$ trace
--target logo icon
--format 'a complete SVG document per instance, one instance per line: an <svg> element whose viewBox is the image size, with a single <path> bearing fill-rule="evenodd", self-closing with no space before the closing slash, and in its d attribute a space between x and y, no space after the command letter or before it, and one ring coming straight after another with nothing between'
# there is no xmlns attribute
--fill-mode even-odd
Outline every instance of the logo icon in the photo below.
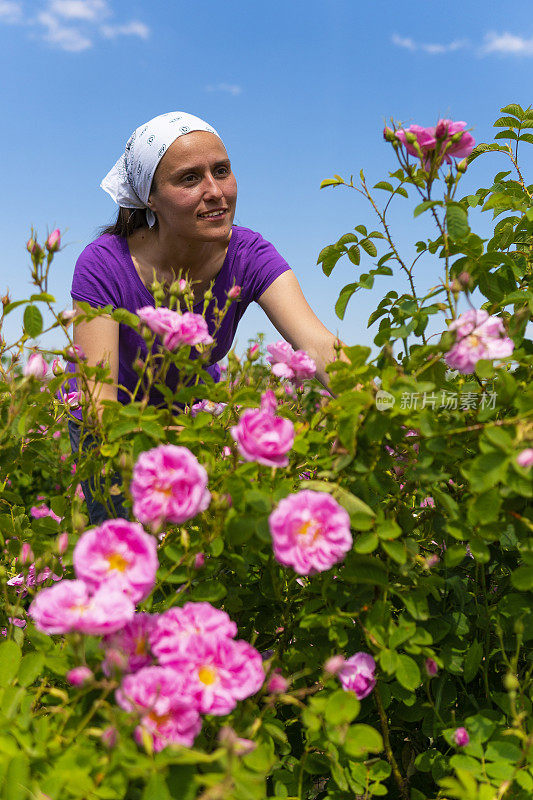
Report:
<svg viewBox="0 0 533 800"><path fill-rule="evenodd" d="M375 400L377 409L380 411L384 411L390 409L394 405L395 401L395 397L387 391L381 389L377 391Z"/></svg>

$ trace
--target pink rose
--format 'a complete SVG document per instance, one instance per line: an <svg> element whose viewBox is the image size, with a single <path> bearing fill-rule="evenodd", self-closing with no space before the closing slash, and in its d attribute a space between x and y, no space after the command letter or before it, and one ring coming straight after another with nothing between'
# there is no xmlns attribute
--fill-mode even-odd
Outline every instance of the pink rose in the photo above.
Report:
<svg viewBox="0 0 533 800"><path fill-rule="evenodd" d="M424 663L425 670L428 677L433 677L437 675L438 671L438 666L436 662L432 657L427 657Z"/></svg>
<svg viewBox="0 0 533 800"><path fill-rule="evenodd" d="M61 522L63 518L55 514L46 504L43 503L38 506L32 506L30 509L30 513L32 517L36 519L43 518L49 516L57 522Z"/></svg>
<svg viewBox="0 0 533 800"><path fill-rule="evenodd" d="M30 355L24 368L24 373L25 377L35 377L41 380L47 376L48 365L41 353L33 352Z"/></svg>
<svg viewBox="0 0 533 800"><path fill-rule="evenodd" d="M374 675L376 665L374 659L369 653L359 652L348 658L337 674L343 689L346 691L353 691L358 699L363 699L372 692L376 682Z"/></svg>
<svg viewBox="0 0 533 800"><path fill-rule="evenodd" d="M48 634L61 634L77 631L91 635L98 635L111 633L123 627L134 616L134 606L131 600L119 589L104 583L92 596L85 582L78 580L64 580L52 586L41 590L35 597L28 612L33 619L37 629Z"/></svg>
<svg viewBox="0 0 533 800"><path fill-rule="evenodd" d="M467 730L463 727L458 727L454 732L452 737L455 744L459 747L464 747L469 744L470 738Z"/></svg>
<svg viewBox="0 0 533 800"><path fill-rule="evenodd" d="M240 297L241 291L241 287L237 285L231 287L227 294L228 298L232 300L234 300Z"/></svg>
<svg viewBox="0 0 533 800"><path fill-rule="evenodd" d="M92 680L94 676L92 671L88 666L81 665L72 669L66 674L66 678L69 683L74 686L80 686Z"/></svg>
<svg viewBox="0 0 533 800"><path fill-rule="evenodd" d="M136 713L140 718L140 723L135 732L135 738L141 744L143 739L143 732L149 735L152 739L154 751L158 752L172 743L191 747L201 728L201 718L195 706L186 681L180 673L170 668L152 666L143 668L134 674L126 676L123 680L120 689L116 691L116 699L119 706L127 711Z"/></svg>
<svg viewBox="0 0 533 800"><path fill-rule="evenodd" d="M281 500L275 510L269 516L269 526L272 537L274 555L279 562L292 568L301 575L312 574L330 569L334 564L343 559L352 546L349 515L330 494L308 490L303 490Z"/></svg>
<svg viewBox="0 0 533 800"><path fill-rule="evenodd" d="M516 458L516 461L519 466L526 468L533 465L533 448L526 448L519 453Z"/></svg>
<svg viewBox="0 0 533 800"><path fill-rule="evenodd" d="M84 532L74 548L73 561L76 576L93 589L97 589L103 582L112 581L114 586L119 587L130 596L134 603L138 603L149 595L154 585L158 567L157 544L154 537L146 533L140 524L121 519L112 519L104 521L101 525Z"/></svg>
<svg viewBox="0 0 533 800"><path fill-rule="evenodd" d="M173 445L161 445L148 451L141 453L133 469L133 477L130 488L134 503L133 514L140 522L156 526L160 525L165 520L179 524L206 510L212 497L207 489L207 473L194 456L187 448Z"/></svg>
<svg viewBox="0 0 533 800"><path fill-rule="evenodd" d="M227 747L231 750L238 756L243 756L255 750L257 746L252 740L238 737L234 729L229 726L223 726L218 733L218 739L219 743Z"/></svg>
<svg viewBox="0 0 533 800"><path fill-rule="evenodd" d="M116 669L120 672L135 672L144 667L152 664L153 657L149 641L155 627L158 616L143 612L138 612L122 629L104 638L101 645L105 651L106 655L101 667L107 676L113 675Z"/></svg>
<svg viewBox="0 0 533 800"><path fill-rule="evenodd" d="M289 684L288 680L282 675L279 669L276 669L272 674L269 679L267 686L267 691L272 694L277 694L284 693L287 691Z"/></svg>
<svg viewBox="0 0 533 800"><path fill-rule="evenodd" d="M46 241L46 248L51 252L56 252L60 247L61 239L60 230L56 229L50 233Z"/></svg>
<svg viewBox="0 0 533 800"><path fill-rule="evenodd" d="M408 154L420 158L413 141L407 141L414 136L422 154L422 163L426 171L430 169L433 157L438 169L442 162L451 163L451 157L463 158L471 153L475 145L475 141L471 135L465 131L466 123L461 121L455 122L448 119L438 120L437 127L422 127L414 124L405 129L401 128L395 131L395 137L405 148ZM452 137L461 133L456 142L451 142Z"/></svg>
<svg viewBox="0 0 533 800"><path fill-rule="evenodd" d="M289 379L298 385L304 380L314 377L316 370L316 363L302 350L294 351L290 344L281 340L274 344L267 346L267 351L271 354L267 357L267 361L272 365L272 373L278 377Z"/></svg>
<svg viewBox="0 0 533 800"><path fill-rule="evenodd" d="M209 413L216 417L220 416L223 412L227 405L226 403L215 403L207 399L205 399L196 403L191 406L191 416L195 417L198 413L203 412Z"/></svg>
<svg viewBox="0 0 533 800"><path fill-rule="evenodd" d="M437 139L444 140L444 145L442 149L447 148L444 155L444 159L447 163L451 163L451 156L462 158L469 156L475 145L475 141L471 134L464 130L467 123L462 121L454 122L448 119L440 119L435 128L435 135ZM460 133L462 134L457 141L450 144L452 137Z"/></svg>
<svg viewBox="0 0 533 800"><path fill-rule="evenodd" d="M190 638L186 653L177 655L172 664L184 678L194 697L200 713L219 715L226 715L234 709L238 701L254 694L262 687L265 677L260 653L245 641L224 637L195 636Z"/></svg>
<svg viewBox="0 0 533 800"><path fill-rule="evenodd" d="M175 607L159 615L153 629L150 634L150 643L153 652L163 665L171 663L178 657L186 657L191 639L200 636L212 641L219 638L234 638L237 633L237 626L224 611L216 608L206 602L188 602L182 607Z"/></svg>
<svg viewBox="0 0 533 800"><path fill-rule="evenodd" d="M294 444L294 427L291 421L274 414L275 397L270 390L263 395L261 409L247 409L241 414L238 424L230 429L231 436L237 444L240 453L246 461L256 461L261 464L274 467L286 467L289 462L287 454Z"/></svg>
<svg viewBox="0 0 533 800"><path fill-rule="evenodd" d="M345 663L345 658L341 655L335 655L328 658L324 664L324 672L330 675L336 675Z"/></svg>
<svg viewBox="0 0 533 800"><path fill-rule="evenodd" d="M70 346L69 346L63 351L65 359L71 363L75 363L79 361L86 361L86 356L81 346L75 344Z"/></svg>
<svg viewBox="0 0 533 800"><path fill-rule="evenodd" d="M148 306L137 310L137 314L141 320L145 324L155 333L162 338L164 346L171 350L175 350L182 346L194 346L200 344L211 344L214 340L209 334L207 324L203 316L190 312L182 314L163 307L155 308Z"/></svg>
<svg viewBox="0 0 533 800"><path fill-rule="evenodd" d="M486 310L470 309L462 314L448 326L448 330L456 332L456 341L452 347L445 356L445 362L452 369L456 369L465 375L474 372L478 359L499 359L504 358L512 354L514 347L513 341L506 336L503 321L497 317L490 316Z"/></svg>

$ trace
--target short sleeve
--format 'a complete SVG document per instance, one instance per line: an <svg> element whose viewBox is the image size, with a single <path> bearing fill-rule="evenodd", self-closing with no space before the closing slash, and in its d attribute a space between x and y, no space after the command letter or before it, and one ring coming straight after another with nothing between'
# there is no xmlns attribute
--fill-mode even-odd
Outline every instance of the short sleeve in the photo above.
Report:
<svg viewBox="0 0 533 800"><path fill-rule="evenodd" d="M289 265L272 244L258 234L256 238L249 244L246 262L245 279L243 284L246 288L247 302L257 301L270 285L282 274L290 269Z"/></svg>
<svg viewBox="0 0 533 800"><path fill-rule="evenodd" d="M121 307L121 295L119 283L117 279L116 256L106 248L93 242L85 248L79 257L75 265L71 290L72 299L88 302L93 307L98 308L110 305L116 308Z"/></svg>

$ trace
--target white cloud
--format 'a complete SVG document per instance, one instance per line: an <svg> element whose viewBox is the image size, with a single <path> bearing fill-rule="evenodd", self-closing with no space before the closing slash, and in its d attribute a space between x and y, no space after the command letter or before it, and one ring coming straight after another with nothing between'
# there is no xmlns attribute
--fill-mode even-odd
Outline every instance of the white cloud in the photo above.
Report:
<svg viewBox="0 0 533 800"><path fill-rule="evenodd" d="M120 25L108 25L102 26L101 31L106 38L116 38L117 36L130 35L137 36L143 39L149 38L150 30L147 25L139 21L133 20L128 23Z"/></svg>
<svg viewBox="0 0 533 800"><path fill-rule="evenodd" d="M490 32L485 37L485 42L481 50L481 55L486 55L494 53L506 55L533 56L533 38L526 38L505 32L501 34Z"/></svg>
<svg viewBox="0 0 533 800"><path fill-rule="evenodd" d="M430 55L441 55L446 53L453 52L466 47L468 43L467 40L454 40L448 44L432 43L427 43L417 42L409 37L403 37L397 34L393 34L392 41L396 46L412 51L420 51Z"/></svg>
<svg viewBox="0 0 533 800"><path fill-rule="evenodd" d="M222 83L215 85L209 85L205 87L205 90L209 92L225 92L235 96L239 95L242 91L242 89L239 85Z"/></svg>
<svg viewBox="0 0 533 800"><path fill-rule="evenodd" d="M43 39L52 45L69 52L79 52L87 49L92 46L92 40L85 35L76 28L63 25L57 18L47 12L43 12L37 15L37 22L44 28Z"/></svg>
<svg viewBox="0 0 533 800"><path fill-rule="evenodd" d="M0 22L3 22L7 24L14 24L22 21L22 5L14 0L0 0Z"/></svg>
<svg viewBox="0 0 533 800"><path fill-rule="evenodd" d="M100 22L111 13L106 0L51 0L48 7L48 12L55 16L71 20L83 20L91 22Z"/></svg>

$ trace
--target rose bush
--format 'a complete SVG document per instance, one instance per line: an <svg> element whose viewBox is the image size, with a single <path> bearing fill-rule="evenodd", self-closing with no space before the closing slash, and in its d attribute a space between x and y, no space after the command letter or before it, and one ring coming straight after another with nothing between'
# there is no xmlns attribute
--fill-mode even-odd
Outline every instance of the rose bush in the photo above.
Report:
<svg viewBox="0 0 533 800"><path fill-rule="evenodd" d="M329 368L333 397L311 381L313 363L280 342L268 346L269 365L261 361L262 343L253 343L242 361L230 352L224 380L216 385L205 369L213 342L193 311L191 287L181 277L170 286L170 309L162 309L163 287L151 287L159 309L93 309L82 303L79 320L105 314L142 332L150 355L138 365L139 391L126 406L109 400L99 415L90 386L111 380L105 363L90 367L72 339L72 315L56 311L46 281L62 239L55 230L42 247L33 233L28 248L35 291L29 300L3 299L2 318L23 306L23 335L14 343L0 342L0 525L3 584L0 656L0 778L5 800L25 800L283 798L344 800L385 795L398 800L528 800L533 792L531 757L531 593L533 589L533 346L528 327L533 315L533 192L518 161L519 148L532 142L533 112L514 104L503 108L495 143L476 146L465 124L442 119L433 128L390 126L385 137L400 165L374 187L388 196L382 207L362 172L359 184L336 176L323 186L348 185L366 198L380 230L360 225L321 251L318 260L327 276L345 255L358 271L356 279L342 290L335 309L343 318L350 299L382 276L405 276L405 293L388 290L367 322L377 326L375 349L354 345ZM435 227L410 257L400 252L389 226L389 207L417 195L414 213ZM85 426L97 444L71 456L66 426L72 407L60 359L75 366ZM491 186L459 200L458 189L464 171L480 154L494 152L510 161ZM111 498L123 489L129 518L89 528L80 484L113 510ZM484 240L469 228L478 207L494 216L492 237ZM418 297L413 276L422 268L435 274L432 291ZM42 351L38 339L50 327L63 337L55 350ZM168 392L164 377L172 364L181 372L176 392ZM151 387L165 399L160 409L147 405ZM359 268L366 257L375 262L365 273Z"/></svg>

